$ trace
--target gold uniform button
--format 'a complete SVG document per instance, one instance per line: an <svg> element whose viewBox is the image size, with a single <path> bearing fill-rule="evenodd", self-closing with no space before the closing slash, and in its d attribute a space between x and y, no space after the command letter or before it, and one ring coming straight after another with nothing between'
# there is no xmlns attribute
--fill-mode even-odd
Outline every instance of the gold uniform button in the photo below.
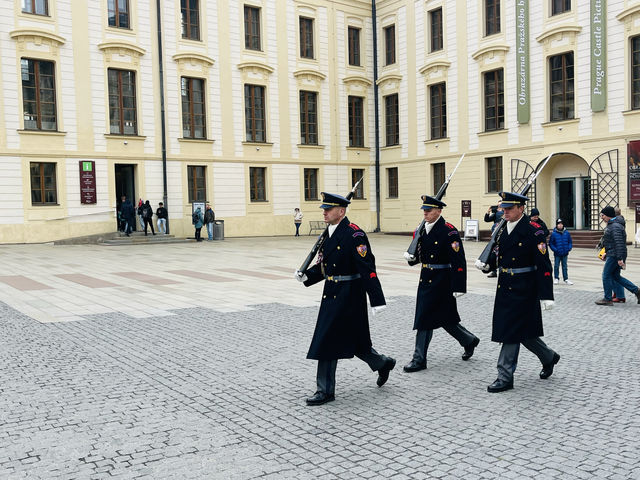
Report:
<svg viewBox="0 0 640 480"><path fill-rule="evenodd" d="M334 300L336 298L335 294L334 296Z"/></svg>
<svg viewBox="0 0 640 480"><path fill-rule="evenodd" d="M429 283L432 283L432 280L429 280Z"/></svg>
<svg viewBox="0 0 640 480"><path fill-rule="evenodd" d="M430 255L430 258L433 258L434 256L435 255Z"/></svg>
<svg viewBox="0 0 640 480"><path fill-rule="evenodd" d="M498 288L502 287L498 284L498 287L496 288Z"/></svg>
<svg viewBox="0 0 640 480"><path fill-rule="evenodd" d="M422 282L424 280L421 279L418 281Z"/></svg>
<svg viewBox="0 0 640 480"><path fill-rule="evenodd" d="M439 243L436 241L433 243L437 245Z"/></svg>
<svg viewBox="0 0 640 480"><path fill-rule="evenodd" d="M323 298L326 298L326 295L323 295Z"/></svg>
<svg viewBox="0 0 640 480"><path fill-rule="evenodd" d="M336 267L336 264L333 264L334 267Z"/></svg>
<svg viewBox="0 0 640 480"><path fill-rule="evenodd" d="M512 257L512 261L515 261L515 257Z"/></svg>
<svg viewBox="0 0 640 480"><path fill-rule="evenodd" d="M520 242L519 241L518 246L522 246L522 243Z"/></svg>
<svg viewBox="0 0 640 480"><path fill-rule="evenodd" d="M340 250L340 246L337 246L337 249Z"/></svg>
<svg viewBox="0 0 640 480"><path fill-rule="evenodd" d="M501 259L504 257L501 255L500 258Z"/></svg>

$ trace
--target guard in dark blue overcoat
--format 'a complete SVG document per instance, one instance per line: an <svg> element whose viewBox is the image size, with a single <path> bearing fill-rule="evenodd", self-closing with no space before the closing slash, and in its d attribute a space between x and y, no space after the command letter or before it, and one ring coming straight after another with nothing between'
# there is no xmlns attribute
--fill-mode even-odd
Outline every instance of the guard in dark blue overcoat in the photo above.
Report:
<svg viewBox="0 0 640 480"><path fill-rule="evenodd" d="M349 222L345 215L349 200L341 196L322 192L323 200L322 204L324 219L328 226L328 237L319 251L317 263L305 272L296 272L296 278L310 286L324 280L323 294L315 330L307 358L318 360L317 381L317 392L306 400L308 405L320 405L335 399L335 375L338 359L358 357L367 363L372 370L378 372L377 384L382 387L396 363L392 358L377 353L371 346L366 298L367 294L374 314L387 306L376 271L375 260L367 236L358 226Z"/></svg>
<svg viewBox="0 0 640 480"><path fill-rule="evenodd" d="M415 317L413 329L417 330L415 348L412 360L404 368L405 373L427 369L426 355L434 330L441 327L457 340L465 350L461 359L469 360L480 340L461 325L456 303L456 298L466 293L466 263L463 245L458 230L441 216L442 208L447 205L438 199L424 195L422 199L422 208L425 221L424 228L415 234L420 235L417 246L417 259L406 252L405 257L411 266L420 263L421 269L417 295Z"/></svg>
<svg viewBox="0 0 640 480"><path fill-rule="evenodd" d="M546 345L540 338L543 334L541 307L551 309L553 305L553 289L551 268L544 229L524 214L524 207L527 197L516 193L500 192L506 225L497 240L497 245L489 258L489 266L499 274L493 314L492 341L501 342L502 346L497 365L498 377L488 388L489 393L501 392L513 388L513 375L516 368L520 344L524 346L539 358L543 367L540 373L540 378L545 379L551 376L560 356Z"/></svg>

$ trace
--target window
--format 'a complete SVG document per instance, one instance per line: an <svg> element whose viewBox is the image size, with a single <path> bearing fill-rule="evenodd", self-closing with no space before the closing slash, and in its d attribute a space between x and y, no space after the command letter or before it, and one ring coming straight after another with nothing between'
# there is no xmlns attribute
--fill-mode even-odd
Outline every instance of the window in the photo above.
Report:
<svg viewBox="0 0 640 480"><path fill-rule="evenodd" d="M266 202L266 167L249 167L250 183L250 200L253 202Z"/></svg>
<svg viewBox="0 0 640 480"><path fill-rule="evenodd" d="M300 117L301 139L301 144L306 145L318 145L317 122L317 93L308 91L300 91Z"/></svg>
<svg viewBox="0 0 640 480"><path fill-rule="evenodd" d="M244 13L245 37L245 48L252 50L261 50L260 25L260 8L256 7L244 6Z"/></svg>
<svg viewBox="0 0 640 480"><path fill-rule="evenodd" d="M265 112L265 100L264 95L266 87L253 85L245 85L245 105L246 141L251 142L266 142Z"/></svg>
<svg viewBox="0 0 640 480"><path fill-rule="evenodd" d="M318 200L318 169L304 168L304 195L305 201L309 201Z"/></svg>
<svg viewBox="0 0 640 480"><path fill-rule="evenodd" d="M443 49L443 33L442 12L442 8L439 8L429 12L430 22L430 52L438 51Z"/></svg>
<svg viewBox="0 0 640 480"><path fill-rule="evenodd" d="M40 130L53 131L57 130L56 111L56 103L54 69L54 62L36 60L21 58L21 71L23 102L24 130Z"/></svg>
<svg viewBox="0 0 640 480"><path fill-rule="evenodd" d="M126 70L108 69L109 97L110 123L110 134L137 135L136 95L135 78L135 72Z"/></svg>
<svg viewBox="0 0 640 480"><path fill-rule="evenodd" d="M182 32L182 38L194 40L200 40L199 4L199 0L181 0L181 10Z"/></svg>
<svg viewBox="0 0 640 480"><path fill-rule="evenodd" d="M560 14L571 10L571 0L551 0L552 4L552 13L550 14L555 15Z"/></svg>
<svg viewBox="0 0 640 480"><path fill-rule="evenodd" d="M396 62L395 53L395 25L391 25L384 28L385 46L385 65L393 64Z"/></svg>
<svg viewBox="0 0 640 480"><path fill-rule="evenodd" d="M432 165L433 181L433 189L434 193L438 192L440 188L444 183L446 178L445 163L435 163Z"/></svg>
<svg viewBox="0 0 640 480"><path fill-rule="evenodd" d="M300 17L300 57L305 58L314 59L313 28L313 19L310 18Z"/></svg>
<svg viewBox="0 0 640 480"><path fill-rule="evenodd" d="M31 190L31 195L32 205L57 205L56 179L56 163L39 163L35 162L30 164Z"/></svg>
<svg viewBox="0 0 640 480"><path fill-rule="evenodd" d="M388 194L388 198L398 198L398 167L393 167L391 168L387 168Z"/></svg>
<svg viewBox="0 0 640 480"><path fill-rule="evenodd" d="M485 35L487 36L495 34L501 32L500 17L500 0L485 0Z"/></svg>
<svg viewBox="0 0 640 480"><path fill-rule="evenodd" d="M504 128L504 98L503 69L499 69L484 73L484 87L485 131L492 131Z"/></svg>
<svg viewBox="0 0 640 480"><path fill-rule="evenodd" d="M385 101L385 114L386 146L399 145L399 127L398 94L393 94L384 97Z"/></svg>
<svg viewBox="0 0 640 480"><path fill-rule="evenodd" d="M431 130L431 139L446 138L447 133L446 128L446 94L445 83L440 83L430 87L430 108Z"/></svg>
<svg viewBox="0 0 640 480"><path fill-rule="evenodd" d="M637 36L631 39L631 53L632 57L631 64L631 71L632 75L631 82L631 109L640 109L640 36Z"/></svg>
<svg viewBox="0 0 640 480"><path fill-rule="evenodd" d="M360 29L355 27L348 27L348 47L349 65L360 66Z"/></svg>
<svg viewBox="0 0 640 480"><path fill-rule="evenodd" d="M364 147L363 109L363 97L353 96L348 96L348 102L349 140L349 147Z"/></svg>
<svg viewBox="0 0 640 480"><path fill-rule="evenodd" d="M487 193L493 192L497 192L502 191L502 157L490 157L486 159L487 171Z"/></svg>
<svg viewBox="0 0 640 480"><path fill-rule="evenodd" d="M108 22L109 26L121 28L130 28L129 9L129 0L108 0Z"/></svg>
<svg viewBox="0 0 640 480"><path fill-rule="evenodd" d="M550 100L551 106L551 121L560 121L574 118L574 81L573 52L550 57L550 88L551 96Z"/></svg>
<svg viewBox="0 0 640 480"><path fill-rule="evenodd" d="M202 139L206 138L206 116L205 103L204 80L195 78L181 77L181 84L182 110L183 138L198 138Z"/></svg>
<svg viewBox="0 0 640 480"><path fill-rule="evenodd" d="M206 166L187 166L188 182L188 191L189 203L198 202L206 202Z"/></svg>
<svg viewBox="0 0 640 480"><path fill-rule="evenodd" d="M22 12L27 13L41 15L48 15L48 0L22 0Z"/></svg>
<svg viewBox="0 0 640 480"><path fill-rule="evenodd" d="M364 169L352 169L351 174L351 184L352 188L360 179L363 179L365 171ZM360 200L364 199L364 181L359 184L354 193L352 199L356 200Z"/></svg>

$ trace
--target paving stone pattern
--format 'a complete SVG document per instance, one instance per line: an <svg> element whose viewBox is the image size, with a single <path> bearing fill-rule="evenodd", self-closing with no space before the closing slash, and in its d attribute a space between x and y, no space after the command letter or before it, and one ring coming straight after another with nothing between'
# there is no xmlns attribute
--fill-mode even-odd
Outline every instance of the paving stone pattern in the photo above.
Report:
<svg viewBox="0 0 640 480"><path fill-rule="evenodd" d="M492 296L470 293L458 300L464 325L482 339L474 357L466 363L459 359L463 349L442 330L436 332L428 355L428 370L404 375L400 367L410 359L414 338L411 330L415 300L411 295L390 297L388 309L370 322L375 349L397 358L398 365L383 388L375 387L376 374L358 359L339 361L335 402L319 407L305 407L304 398L315 391L315 362L305 359L318 307L301 307L277 303L257 304L244 311L226 313L203 307L174 310L173 315L136 319L116 312L84 316L80 322L40 323L0 302L0 478L29 479L173 478L178 479L457 479L461 478L614 479L640 478L640 417L636 414L640 401L640 306L633 302L612 307L594 306L595 293L567 288L560 293L555 310L544 312L547 343L563 356L550 380L539 380L539 361L523 348L512 392L488 394L485 387L495 379L499 345L490 342ZM305 290L313 298L320 295L319 287Z"/></svg>

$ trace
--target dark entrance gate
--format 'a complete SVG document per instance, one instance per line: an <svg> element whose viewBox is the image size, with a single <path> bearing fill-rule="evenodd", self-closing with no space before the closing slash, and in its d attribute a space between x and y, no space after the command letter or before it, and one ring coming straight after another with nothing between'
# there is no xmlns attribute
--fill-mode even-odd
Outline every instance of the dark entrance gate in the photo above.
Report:
<svg viewBox="0 0 640 480"><path fill-rule="evenodd" d="M617 149L605 152L594 159L589 168L590 184L590 207L591 229L600 229L600 222L599 212L607 205L618 206L619 200L618 167L619 155Z"/></svg>
<svg viewBox="0 0 640 480"><path fill-rule="evenodd" d="M518 159L511 159L511 172L512 176L511 181L511 186L512 192L516 192L519 193L526 185L530 176L536 169L526 161ZM529 212L532 207L537 207L536 194L536 179L533 183L527 195L529 199Z"/></svg>
<svg viewBox="0 0 640 480"><path fill-rule="evenodd" d="M131 164L115 164L115 178L116 200L116 207L118 211L120 210L121 198L124 195L131 201L135 208L136 205L135 190L135 165ZM132 226L134 231L136 229L136 221Z"/></svg>

